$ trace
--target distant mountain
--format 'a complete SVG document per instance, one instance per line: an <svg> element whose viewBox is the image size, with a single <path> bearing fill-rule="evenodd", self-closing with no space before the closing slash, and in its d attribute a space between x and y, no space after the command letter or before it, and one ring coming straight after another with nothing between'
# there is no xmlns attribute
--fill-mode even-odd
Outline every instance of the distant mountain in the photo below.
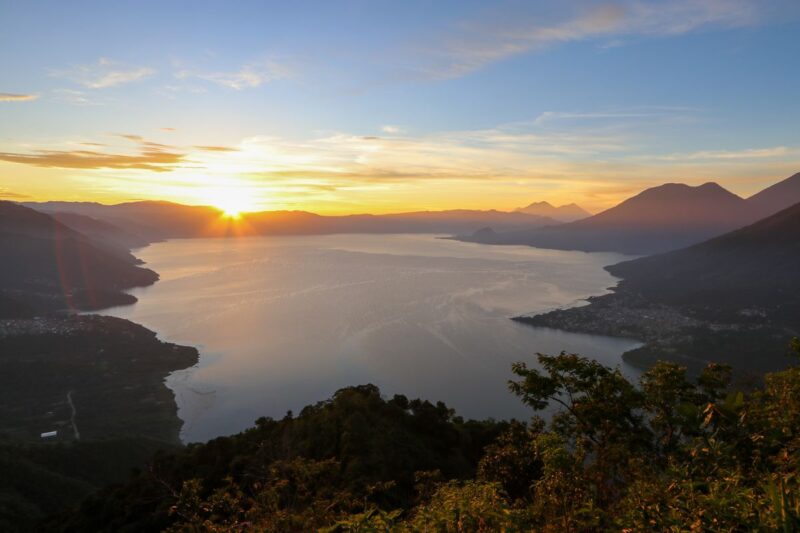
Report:
<svg viewBox="0 0 800 533"><path fill-rule="evenodd" d="M363 214L338 216L325 216L303 211L269 211L244 214L239 222L226 219L218 209L206 206L189 206L167 202L154 202L148 201L108 205L92 203L48 202L24 204L29 207L52 214L72 213L108 223L127 233L137 235L149 241L178 237L209 237L236 234L277 235L293 235L351 233L435 233L448 234L475 231L490 224L498 230L527 229L557 224L556 219L516 212L469 210L426 211L378 215Z"/></svg>
<svg viewBox="0 0 800 533"><path fill-rule="evenodd" d="M106 248L50 216L11 202L0 201L0 311L0 315L8 317L67 309L93 309L135 301L134 297L121 293L124 289L151 284L158 278L153 271L135 266L133 256L120 255L119 251Z"/></svg>
<svg viewBox="0 0 800 533"><path fill-rule="evenodd" d="M624 278L620 286L659 301L674 303L697 302L701 305L736 305L744 307L755 305L776 305L775 314L789 305L800 305L800 203L751 225L699 244L680 250L621 263L607 268L613 275Z"/></svg>
<svg viewBox="0 0 800 533"><path fill-rule="evenodd" d="M578 221L546 228L524 231L499 232L490 240L481 240L474 235L463 239L494 244L525 244L548 248L590 251L612 251L631 254L649 254L662 252L687 246L745 225L757 219L756 210L745 200L724 189L716 183L708 183L695 187L683 184L671 183L648 189L605 211Z"/></svg>
<svg viewBox="0 0 800 533"><path fill-rule="evenodd" d="M709 362L730 364L741 373L756 375L783 368L790 363L786 356L789 340L800 335L800 203L775 214L745 227L687 248L620 263L606 268L615 276L623 278L611 293L590 299L589 305L551 311L534 317L517 317L518 321L532 325L585 333L638 339L645 344L623 354L623 360L645 369L659 360L675 361L697 372Z"/></svg>
<svg viewBox="0 0 800 533"><path fill-rule="evenodd" d="M518 208L514 211L527 214L546 217L553 219L560 222L570 222L590 217L590 213L574 203L569 204L556 207L546 201L541 201L532 203L525 207Z"/></svg>
<svg viewBox="0 0 800 533"><path fill-rule="evenodd" d="M761 191L747 199L757 212L760 217L765 217L800 202L800 172L790 177Z"/></svg>
<svg viewBox="0 0 800 533"><path fill-rule="evenodd" d="M216 231L221 231L216 227L221 215L220 210L206 206L190 206L164 201L139 201L112 205L87 202L60 202L26 203L22 205L50 214L61 213L71 213L86 216L109 223L126 232L137 235L150 242L172 237L192 237L209 236L212 228Z"/></svg>
<svg viewBox="0 0 800 533"><path fill-rule="evenodd" d="M94 241L110 248L118 249L122 253L127 256L130 249L146 246L150 241L146 238L132 232L123 229L106 221L100 220L90 216L67 212L55 212L50 215L56 220L86 236Z"/></svg>
<svg viewBox="0 0 800 533"><path fill-rule="evenodd" d="M248 214L244 218L255 230L259 234L322 234L345 233L439 233L446 234L475 230L490 225L504 229L529 228L541 227L557 223L553 219L521 213L495 211L463 210L450 210L446 211L430 211L377 215L322 216L304 212L267 212Z"/></svg>
<svg viewBox="0 0 800 533"><path fill-rule="evenodd" d="M633 226L642 229L675 229L691 231L725 231L750 222L757 216L746 201L715 183L711 182L698 186L675 183L670 183L648 189L614 207L590 217L561 227L565 229L588 229L629 228Z"/></svg>

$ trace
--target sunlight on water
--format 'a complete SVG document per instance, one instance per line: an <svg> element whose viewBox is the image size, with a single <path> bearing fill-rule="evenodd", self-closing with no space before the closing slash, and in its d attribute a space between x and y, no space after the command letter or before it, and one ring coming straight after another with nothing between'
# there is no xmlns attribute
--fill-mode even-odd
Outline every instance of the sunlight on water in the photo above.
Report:
<svg viewBox="0 0 800 533"><path fill-rule="evenodd" d="M133 291L139 303L107 312L142 324L158 332L161 339L199 347L202 356L198 367L173 374L167 382L176 393L185 441L203 440L244 429L260 416L278 417L325 398L343 386L370 383L378 385L384 394L442 400L466 417L527 418L532 413L507 391L511 361L533 361L535 352L576 351L613 366L622 364L620 354L638 344L632 341L531 328L513 322L507 317L576 304L588 296L602 293L616 281L601 267L625 259L621 255L542 250L526 247L492 247L415 235L335 235L331 236L174 240L140 249L136 254L162 276L155 286ZM623 365L623 371L634 376L636 371Z"/></svg>

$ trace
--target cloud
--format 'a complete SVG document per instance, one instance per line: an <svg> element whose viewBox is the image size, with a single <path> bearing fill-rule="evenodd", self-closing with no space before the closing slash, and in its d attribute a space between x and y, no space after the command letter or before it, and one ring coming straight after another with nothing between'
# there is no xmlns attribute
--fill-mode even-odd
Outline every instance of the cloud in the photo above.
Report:
<svg viewBox="0 0 800 533"><path fill-rule="evenodd" d="M64 78L79 84L88 89L102 89L114 87L142 80L155 74L155 70L151 68L142 66L126 66L106 58L100 58L96 63L85 65L76 65L64 70L51 70L50 75L56 77Z"/></svg>
<svg viewBox="0 0 800 533"><path fill-rule="evenodd" d="M175 73L175 77L179 79L196 78L215 83L232 89L239 90L259 87L266 83L290 78L294 74L290 68L271 59L268 59L243 65L239 70L231 72L195 72L188 70L182 70Z"/></svg>
<svg viewBox="0 0 800 533"><path fill-rule="evenodd" d="M118 137L124 138L131 141L139 143L144 142L144 138L140 135L134 134L117 134Z"/></svg>
<svg viewBox="0 0 800 533"><path fill-rule="evenodd" d="M402 133L403 131L399 126L393 125L383 125L380 130L386 133L393 134Z"/></svg>
<svg viewBox="0 0 800 533"><path fill-rule="evenodd" d="M483 206L512 207L520 204L519 195L561 203L576 202L590 209L603 209L644 188L668 181L699 183L711 180L789 175L800 154L800 147L758 147L735 150L703 150L687 153L670 153L663 149L662 137L646 138L652 119L639 120L638 115L658 112L632 108L605 112L552 112L542 124L535 119L472 130L445 131L423 135L394 134L383 137L365 135L361 132L326 132L305 140L268 136L247 138L234 145L213 144L177 147L161 144L132 133L112 134L121 147L78 146L75 140L68 146L3 149L0 160L51 168L91 169L68 177L83 182L83 187L100 188L125 197L144 194L170 199L205 198L206 192L232 181L256 193L264 205L311 209L323 205L330 210L347 212L417 207L430 208ZM558 128L570 120L568 129Z"/></svg>
<svg viewBox="0 0 800 533"><path fill-rule="evenodd" d="M10 162L50 168L95 169L114 169L123 170L136 169L157 172L168 172L185 159L186 155L173 150L166 150L149 146L144 146L135 154L124 154L103 152L94 150L36 150L28 153L0 152L0 161Z"/></svg>
<svg viewBox="0 0 800 533"><path fill-rule="evenodd" d="M57 101L66 103L77 106L90 106L103 105L103 104L89 97L86 92L69 89L56 89L52 91L52 98Z"/></svg>
<svg viewBox="0 0 800 533"><path fill-rule="evenodd" d="M27 94L5 93L0 93L0 102L21 102L37 100L40 96L33 94Z"/></svg>
<svg viewBox="0 0 800 533"><path fill-rule="evenodd" d="M655 156L654 159L665 161L683 161L706 160L729 160L752 159L767 159L789 157L796 157L800 156L800 147L796 147L792 148L784 146L778 146L767 148L754 148L739 150L731 150L699 151L687 153L680 153Z"/></svg>
<svg viewBox="0 0 800 533"><path fill-rule="evenodd" d="M211 152L234 152L239 150L236 148L224 146L206 146L199 145L193 147L199 150Z"/></svg>
<svg viewBox="0 0 800 533"><path fill-rule="evenodd" d="M21 200L26 199L31 197L24 194L16 193L4 188L0 188L0 199Z"/></svg>
<svg viewBox="0 0 800 533"><path fill-rule="evenodd" d="M543 126L560 121L604 121L611 120L615 121L632 119L636 120L641 119L649 119L672 116L694 110L682 107L652 107L647 108L611 111L587 112L559 112L547 111L542 113L534 120L533 124L537 126Z"/></svg>
<svg viewBox="0 0 800 533"><path fill-rule="evenodd" d="M176 128L172 127L163 127L158 129L160 129L160 131L167 132L175 132L176 130Z"/></svg>
<svg viewBox="0 0 800 533"><path fill-rule="evenodd" d="M758 3L750 0L675 0L668 2L624 0L605 5L583 2L577 10L570 15L549 23L544 23L539 16L533 17L528 14L504 13L503 18L487 16L480 21L467 22L441 38L434 39L423 52L423 64L415 69L425 77L432 79L448 79L463 76L491 64L517 55L537 52L559 44L600 39L620 45L620 36L670 36L683 34L709 27L739 27L755 24L759 19Z"/></svg>

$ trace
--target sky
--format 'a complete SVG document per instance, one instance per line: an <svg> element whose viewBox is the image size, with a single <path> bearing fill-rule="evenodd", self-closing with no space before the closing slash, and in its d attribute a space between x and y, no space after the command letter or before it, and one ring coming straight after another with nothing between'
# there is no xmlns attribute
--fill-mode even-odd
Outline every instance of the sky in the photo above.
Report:
<svg viewBox="0 0 800 533"><path fill-rule="evenodd" d="M649 186L667 182L702 183L713 180L745 197L800 170L800 1L759 0L476 1L472 0L336 1L127 1L0 1L0 198L21 201L59 200L111 202L156 199L248 210L298 209L328 214L462 208L509 210L541 199L556 204L576 202L591 211L603 210Z"/></svg>

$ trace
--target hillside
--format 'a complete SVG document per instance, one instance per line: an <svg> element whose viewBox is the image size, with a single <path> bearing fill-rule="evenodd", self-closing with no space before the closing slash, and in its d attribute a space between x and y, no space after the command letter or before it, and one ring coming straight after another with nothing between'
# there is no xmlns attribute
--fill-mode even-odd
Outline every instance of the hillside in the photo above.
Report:
<svg viewBox="0 0 800 533"><path fill-rule="evenodd" d="M164 201L138 201L111 205L88 202L61 202L25 203L26 206L47 213L71 213L90 217L110 224L127 233L136 235L149 242L161 240L168 238L209 236L212 229L218 230L217 225L221 214L219 210L206 206L190 206Z"/></svg>
<svg viewBox="0 0 800 533"><path fill-rule="evenodd" d="M675 183L670 183L648 189L624 201L616 206L588 218L561 226L563 230L628 228L633 226L642 229L651 229L655 230L676 229L688 231L718 231L740 226L751 221L756 217L746 201L715 183L710 182L697 186Z"/></svg>
<svg viewBox="0 0 800 533"><path fill-rule="evenodd" d="M648 189L601 213L570 223L538 229L519 231L496 231L496 235L473 235L460 238L469 241L490 244L523 244L546 248L589 251L611 251L628 254L643 255L662 252L687 246L745 225L757 219L755 211L746 201L714 183L708 183L698 186L671 183Z"/></svg>
<svg viewBox="0 0 800 533"><path fill-rule="evenodd" d="M174 454L155 457L148 472L142 472L122 487L111 487L85 503L79 510L53 522L53 530L94 531L99 529L135 531L160 531L183 520L180 515L169 511L182 484L192 478L200 478L203 496L213 489L226 490L238 485L249 494L258 486L277 497L266 513L273 513L275 522L251 529L258 531L317 531L351 509L359 509L365 500L380 501L387 506L410 505L420 485L431 485L442 479L463 479L474 475L484 447L493 441L509 423L464 421L443 404L409 399L400 395L385 399L375 385L360 385L339 390L328 400L307 406L296 416L290 413L280 420L261 418L247 431L189 447ZM254 509L252 503L243 501L229 508L236 515Z"/></svg>
<svg viewBox="0 0 800 533"><path fill-rule="evenodd" d="M534 202L525 207L518 208L514 211L518 212L550 218L560 222L570 222L590 217L590 213L574 203L564 205L556 207L544 200L539 202Z"/></svg>
<svg viewBox="0 0 800 533"><path fill-rule="evenodd" d="M557 224L556 220L541 216L515 212L467 210L427 211L375 215L367 214L328 216L302 211L269 211L246 213L238 221L225 218L219 210L209 206L189 206L168 202L145 201L110 205L91 203L49 202L24 204L34 209L53 214L69 213L91 218L114 226L125 233L135 235L149 241L180 237L214 237L232 235L300 235L346 233L436 233L447 234L474 231L488 225L503 230L540 227Z"/></svg>
<svg viewBox="0 0 800 533"><path fill-rule="evenodd" d="M727 304L747 306L759 302L772 301L784 308L791 300L800 299L800 203L791 207L749 226L685 249L617 264L606 268L614 275L624 279L621 286L628 290L634 290L646 296L668 302L684 302L711 297L717 303L721 297Z"/></svg>
<svg viewBox="0 0 800 533"><path fill-rule="evenodd" d="M124 481L133 468L142 468L156 450L177 447L181 425L173 392L165 386L166 375L197 363L197 349L160 342L155 333L128 321L109 317L75 314L71 311L94 309L136 301L121 290L155 282L157 274L138 266L127 248L115 242L120 232L104 223L78 215L64 216L63 220L108 238L111 247L92 239L48 215L8 202L0 202L0 408L0 531L42 531L36 523L49 514L69 507L103 486ZM43 432L56 432L45 440Z"/></svg>
<svg viewBox="0 0 800 533"><path fill-rule="evenodd" d="M0 531L42 531L34 522L76 503L101 487L125 481L133 468L143 468L156 450L176 447L182 422L178 417L174 394L165 384L166 375L197 363L198 355L196 349L160 342L154 333L141 326L116 318L90 315L70 317L0 320L0 484ZM54 437L42 440L40 433L57 431Z"/></svg>
<svg viewBox="0 0 800 533"><path fill-rule="evenodd" d="M111 248L128 255L130 249L146 246L150 241L132 231L126 230L108 222L85 215L67 212L55 212L50 215L56 220L93 240L107 248Z"/></svg>
<svg viewBox="0 0 800 533"><path fill-rule="evenodd" d="M589 306L554 311L533 317L518 317L518 321L534 325L587 333L634 338L644 342L644 346L623 355L627 361L645 367L660 359L681 361L695 370L710 361L734 364L738 368L757 376L766 371L786 367L785 338L800 335L800 234L800 203L751 225L685 249L624 262L606 268L613 274L623 278L612 294L590 299Z"/></svg>
<svg viewBox="0 0 800 533"><path fill-rule="evenodd" d="M385 399L373 384L339 389L333 397L278 420L261 418L248 431L154 456L147 469L135 473L127 483L106 488L80 505L39 525L39 531L216 531L347 532L366 531L487 533L491 531L683 531L689 523L696 531L796 531L799 526L796 432L800 419L800 369L794 368L766 377L763 387L746 393L731 387L729 369L711 365L694 381L680 365L662 363L634 382L618 371L577 355L539 356L537 361L514 364L510 390L538 414L556 398L559 404L548 423L536 416L530 423L465 421L445 406L398 395Z"/></svg>
<svg viewBox="0 0 800 533"><path fill-rule="evenodd" d="M153 271L136 266L133 256L120 254L118 250L107 249L49 216L10 202L0 202L0 249L3 259L0 263L0 317L10 317L68 309L93 309L135 301L133 297L120 292L128 288L149 285L159 278Z"/></svg>
<svg viewBox="0 0 800 533"><path fill-rule="evenodd" d="M800 202L800 173L797 173L792 176L765 189L746 199L756 210L760 217L768 216L797 203Z"/></svg>

